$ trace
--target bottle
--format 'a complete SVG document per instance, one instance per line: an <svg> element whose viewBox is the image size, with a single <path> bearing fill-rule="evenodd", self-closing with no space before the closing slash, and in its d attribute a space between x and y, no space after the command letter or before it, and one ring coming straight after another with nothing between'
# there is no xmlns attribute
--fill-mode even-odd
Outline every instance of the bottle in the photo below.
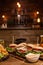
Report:
<svg viewBox="0 0 43 65"><path fill-rule="evenodd" d="M12 36L12 43L14 43L14 36Z"/></svg>
<svg viewBox="0 0 43 65"><path fill-rule="evenodd" d="M37 46L39 46L39 36L37 36Z"/></svg>

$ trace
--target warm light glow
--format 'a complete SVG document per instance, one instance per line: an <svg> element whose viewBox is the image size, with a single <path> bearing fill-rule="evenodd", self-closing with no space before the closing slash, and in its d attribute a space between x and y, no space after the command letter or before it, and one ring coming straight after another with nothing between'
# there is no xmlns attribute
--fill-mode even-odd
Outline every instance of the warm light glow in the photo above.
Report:
<svg viewBox="0 0 43 65"><path fill-rule="evenodd" d="M20 15L17 15L18 18L20 18Z"/></svg>
<svg viewBox="0 0 43 65"><path fill-rule="evenodd" d="M19 5L19 2L17 2L17 5Z"/></svg>
<svg viewBox="0 0 43 65"><path fill-rule="evenodd" d="M4 15L2 15L3 21L7 21L7 17Z"/></svg>
<svg viewBox="0 0 43 65"><path fill-rule="evenodd" d="M18 14L17 16L18 20L19 21L20 21L20 17L22 17Z"/></svg>
<svg viewBox="0 0 43 65"><path fill-rule="evenodd" d="M20 8L21 6L19 3L18 7Z"/></svg>
<svg viewBox="0 0 43 65"><path fill-rule="evenodd" d="M17 5L20 9L21 6L22 5L18 2L17 1Z"/></svg>
<svg viewBox="0 0 43 65"><path fill-rule="evenodd" d="M39 11L37 11L37 14L39 14Z"/></svg>
<svg viewBox="0 0 43 65"><path fill-rule="evenodd" d="M40 23L40 18L39 19L38 17L37 22Z"/></svg>
<svg viewBox="0 0 43 65"><path fill-rule="evenodd" d="M2 18L5 18L5 15L2 15Z"/></svg>

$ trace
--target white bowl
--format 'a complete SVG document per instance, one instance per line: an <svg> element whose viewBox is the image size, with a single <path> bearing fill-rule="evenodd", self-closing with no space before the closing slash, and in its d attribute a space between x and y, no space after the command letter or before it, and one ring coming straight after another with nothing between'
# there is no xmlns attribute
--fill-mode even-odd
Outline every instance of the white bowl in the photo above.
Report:
<svg viewBox="0 0 43 65"><path fill-rule="evenodd" d="M36 54L30 53L26 55L25 54L26 59L30 62L34 62L38 61L38 60L40 56L40 54Z"/></svg>

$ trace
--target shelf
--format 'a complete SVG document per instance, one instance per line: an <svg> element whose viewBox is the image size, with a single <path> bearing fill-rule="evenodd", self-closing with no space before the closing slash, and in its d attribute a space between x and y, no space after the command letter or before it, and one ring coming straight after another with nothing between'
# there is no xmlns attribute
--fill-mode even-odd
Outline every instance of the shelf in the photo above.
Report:
<svg viewBox="0 0 43 65"><path fill-rule="evenodd" d="M10 27L8 28L0 28L0 30L43 30L43 28L37 28L25 27Z"/></svg>

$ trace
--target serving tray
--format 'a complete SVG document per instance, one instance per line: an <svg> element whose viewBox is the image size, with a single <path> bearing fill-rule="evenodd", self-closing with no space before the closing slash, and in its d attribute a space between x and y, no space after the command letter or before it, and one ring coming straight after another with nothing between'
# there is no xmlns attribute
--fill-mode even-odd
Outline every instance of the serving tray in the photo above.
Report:
<svg viewBox="0 0 43 65"><path fill-rule="evenodd" d="M6 56L0 59L0 61L3 61L8 59L9 57L9 55Z"/></svg>

